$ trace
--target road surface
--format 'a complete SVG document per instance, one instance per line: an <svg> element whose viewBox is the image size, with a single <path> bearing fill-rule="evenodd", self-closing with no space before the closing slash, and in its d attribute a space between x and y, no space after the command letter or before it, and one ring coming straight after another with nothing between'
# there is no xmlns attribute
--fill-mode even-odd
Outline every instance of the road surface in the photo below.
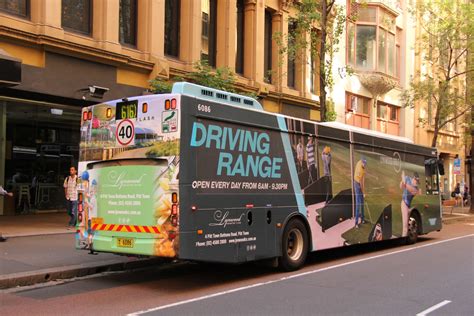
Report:
<svg viewBox="0 0 474 316"><path fill-rule="evenodd" d="M1 293L0 315L50 314L75 315L93 314L108 315L142 314L149 315L414 315L472 315L474 311L474 226L470 223L455 223L444 227L443 231L431 234L413 246L398 246L394 243L359 246L310 254L305 268L292 273L282 273L252 264L238 266L182 263L152 267L138 271L95 276L64 283Z"/></svg>

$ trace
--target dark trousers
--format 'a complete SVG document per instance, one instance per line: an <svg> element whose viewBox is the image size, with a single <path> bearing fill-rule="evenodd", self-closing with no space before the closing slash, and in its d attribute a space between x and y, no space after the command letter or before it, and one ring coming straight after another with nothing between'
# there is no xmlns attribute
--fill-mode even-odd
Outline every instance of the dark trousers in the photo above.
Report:
<svg viewBox="0 0 474 316"><path fill-rule="evenodd" d="M67 212L70 217L70 220L68 224L70 226L74 226L76 225L77 209L78 202L77 200L75 201L67 200L66 202L66 206Z"/></svg>

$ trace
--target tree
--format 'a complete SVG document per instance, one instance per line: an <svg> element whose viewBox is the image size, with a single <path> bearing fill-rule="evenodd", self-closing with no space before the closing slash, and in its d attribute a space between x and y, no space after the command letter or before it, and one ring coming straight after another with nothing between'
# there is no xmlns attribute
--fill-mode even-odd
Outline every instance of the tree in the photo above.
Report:
<svg viewBox="0 0 474 316"><path fill-rule="evenodd" d="M235 73L227 67L220 67L213 69L206 60L194 62L193 68L193 72L187 74L186 78L174 76L168 80L158 77L154 79L150 80L150 91L154 93L171 93L173 82L184 81L188 81L208 87L235 93L234 84L235 86Z"/></svg>
<svg viewBox="0 0 474 316"><path fill-rule="evenodd" d="M335 4L336 0L289 0L288 4L290 8L295 8L296 15L290 19L289 23L294 23L294 32L289 32L285 41L283 40L282 35L277 33L275 38L279 48L280 56L287 56L290 60L301 59L302 51L309 49L310 55L312 61L318 61L318 67L311 66L311 75L316 76L319 80L319 91L320 111L321 121L329 121L334 120L336 115L333 106L333 102L328 97L334 84L332 73L332 69L334 54L338 52L340 40L344 32L345 21L349 18L353 17L347 17L343 6ZM352 69L348 68L345 71L350 74Z"/></svg>
<svg viewBox="0 0 474 316"><path fill-rule="evenodd" d="M422 58L421 70L410 83L409 88L402 93L402 101L404 105L412 107L419 102L423 102L427 105L428 118L421 120L421 123L431 125L434 130L431 146L436 147L439 131L448 124L455 121L470 111L472 104L472 98L466 98L465 90L467 74L474 71L473 65L467 63L467 53L474 48L472 38L474 34L474 8L472 3L463 1L441 0L428 0L424 1L418 1L413 13L417 20L420 28L421 34L417 42L417 52Z"/></svg>

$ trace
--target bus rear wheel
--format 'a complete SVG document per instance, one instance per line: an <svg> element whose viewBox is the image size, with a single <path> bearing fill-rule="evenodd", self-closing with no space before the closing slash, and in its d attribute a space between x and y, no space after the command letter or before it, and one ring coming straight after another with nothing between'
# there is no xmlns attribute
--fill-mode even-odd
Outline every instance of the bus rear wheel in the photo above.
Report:
<svg viewBox="0 0 474 316"><path fill-rule="evenodd" d="M409 219L408 226L406 241L407 244L413 244L417 242L418 236L418 223L416 217L412 215Z"/></svg>
<svg viewBox="0 0 474 316"><path fill-rule="evenodd" d="M307 231L306 227L302 221L298 219L292 219L285 227L282 238L282 255L279 259L279 267L285 271L293 271L298 269L302 267L306 259L308 251L308 238Z"/></svg>

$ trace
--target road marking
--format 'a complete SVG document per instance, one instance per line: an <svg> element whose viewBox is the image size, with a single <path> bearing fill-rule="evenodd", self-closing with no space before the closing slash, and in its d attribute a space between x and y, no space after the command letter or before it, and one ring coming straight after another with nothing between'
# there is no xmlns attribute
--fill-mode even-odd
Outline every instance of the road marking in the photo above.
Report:
<svg viewBox="0 0 474 316"><path fill-rule="evenodd" d="M296 274L265 282L256 283L250 285L228 290L181 301L144 310L131 313L127 316L135 316L182 305L224 295L249 289L279 282L299 277L326 271L350 265L352 264L364 262L369 260L376 259L391 255L415 250L448 242L470 237L474 237L474 233L466 236L457 237L424 245L417 246L388 253L352 261L328 267L318 269Z"/></svg>
<svg viewBox="0 0 474 316"><path fill-rule="evenodd" d="M452 302L448 300L446 300L429 308L415 315L419 316L423 316L427 315L432 312Z"/></svg>

